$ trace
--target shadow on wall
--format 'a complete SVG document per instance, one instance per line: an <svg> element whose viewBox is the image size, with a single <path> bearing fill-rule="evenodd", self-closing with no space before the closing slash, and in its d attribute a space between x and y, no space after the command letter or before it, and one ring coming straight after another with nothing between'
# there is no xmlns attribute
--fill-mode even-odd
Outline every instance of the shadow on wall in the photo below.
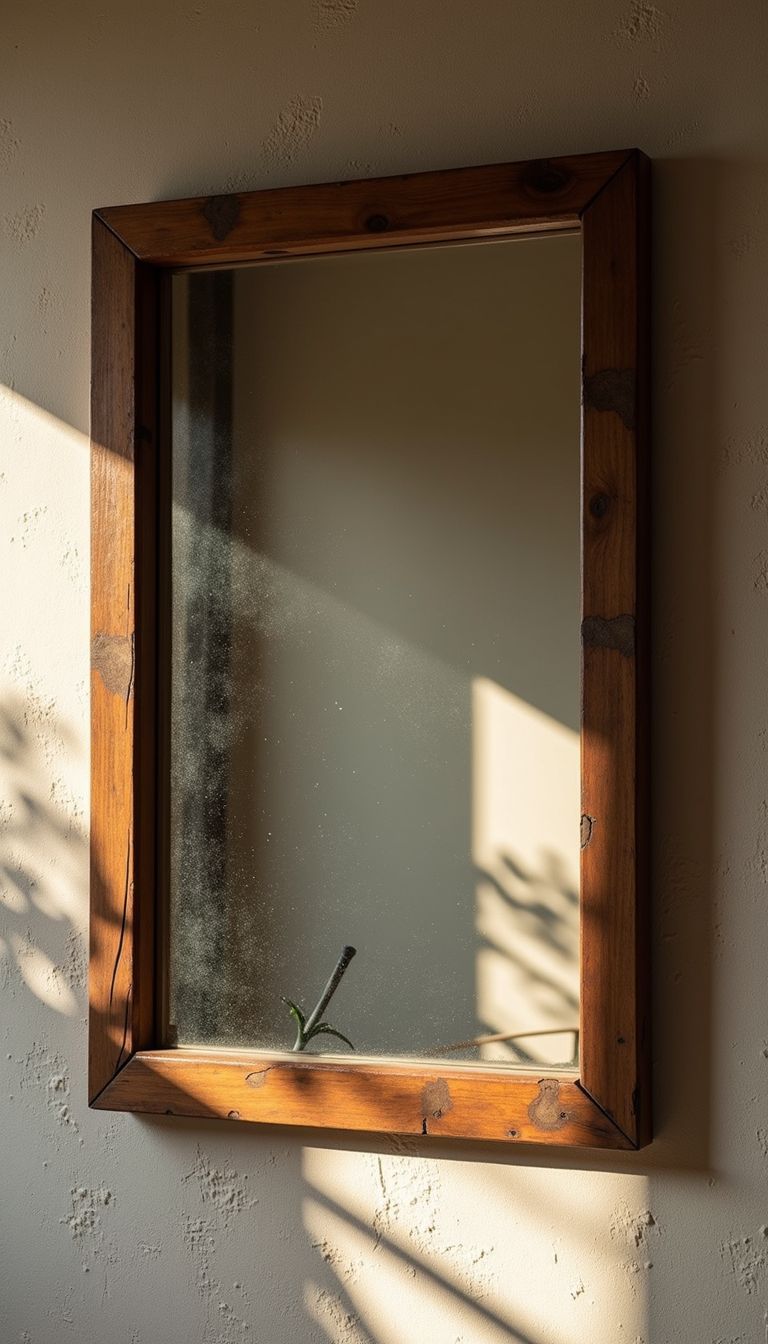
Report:
<svg viewBox="0 0 768 1344"><path fill-rule="evenodd" d="M654 168L655 225L654 292L665 300L654 305L653 610L653 817L652 913L653 947L655 1164L703 1171L709 1168L712 1083L712 931L715 899L714 788L718 773L715 737L717 559L714 503L717 475L722 472L723 434L722 384L724 353L716 338L723 322L720 282L723 262L715 241L719 212L730 210L735 169L713 160L657 162ZM692 212L698 224L690 230Z"/></svg>
<svg viewBox="0 0 768 1344"><path fill-rule="evenodd" d="M185 1195L187 1212L179 1229L197 1290L192 1311L205 1344L234 1341L237 1319L259 1320L275 1344L302 1337L359 1344L389 1344L393 1318L400 1328L405 1316L384 1300L391 1289L399 1293L406 1278L421 1311L495 1343L545 1344L545 1337L518 1324L513 1313L487 1301L484 1278L461 1265L463 1253L444 1254L407 1233L388 1193L368 1221L317 1182L304 1177L297 1164L298 1150L292 1143L283 1170L277 1162L259 1186L259 1203L275 1201L275 1219L265 1221L262 1231L250 1220L240 1223L240 1237L228 1239L234 1213L241 1218L256 1201L238 1193L237 1176L199 1157L188 1178L199 1185L200 1203ZM86 1001L86 955L80 928L81 897L86 885L88 845L75 799L63 796L52 766L52 753L77 751L77 744L65 728L48 717L42 730L27 699L8 696L0 706L0 760L3 776L3 808L0 820L0 912L2 916L2 988L19 1004L16 1016L28 1036L27 1062L30 1068L29 1123L33 1128L46 1123L47 1109L82 1148L88 1135L75 1106L71 1111L66 1035L51 1032L51 1014L82 1031ZM292 1244L290 1277L277 1283L267 1305L248 1308L218 1266L242 1258L242 1282L255 1300L259 1243L266 1260L276 1227ZM393 1157L415 1157L419 1168L412 1197L418 1199L425 1163L418 1144L388 1136L390 1160L366 1159L378 1166L382 1187L398 1177L388 1171ZM120 1250L117 1240L100 1247L85 1241L78 1252L92 1268ZM152 1126L174 1125L173 1144L201 1128L196 1122L157 1120ZM114 1183L102 1183L94 1191L82 1186L84 1200L115 1200ZM348 1270L350 1247L366 1266L362 1288ZM214 1150L233 1138L233 1127L207 1129ZM433 1220L434 1210L428 1204L409 1213L417 1229ZM287 1310L295 1291L305 1324ZM279 1131L266 1130L263 1139L279 1148ZM79 1226L79 1195L74 1195L73 1227ZM26 1304L18 1298L12 1308L22 1312ZM139 1306L130 1328L142 1321ZM254 1134L243 1131L243 1146Z"/></svg>
<svg viewBox="0 0 768 1344"><path fill-rule="evenodd" d="M712 660L703 653L713 648L713 471L720 445L722 415L717 392L720 355L712 339L722 321L713 234L721 201L727 200L728 171L721 165L699 161L656 165L656 199L663 230L657 228L656 285L665 302L657 307L655 525L655 839L654 926L657 1017L655 1038L657 1143L640 1157L531 1155L531 1164L642 1172L661 1168L708 1169L711 1065L711 908L713 901L713 783L716 763L712 734L714 693ZM374 1242L385 1254L420 1274L423 1270L408 1238L408 1228L419 1207L404 1206L403 1238L364 1225L343 1199L334 1197L312 1169L307 1178L307 1227L316 1255L303 1248L299 1269L313 1286L316 1319L325 1310L324 1337L377 1341L353 1281L352 1257L339 1257L342 1227L371 1251ZM662 1309L679 1287L679 1272L669 1273L667 1290L658 1266L652 1291L641 1251L654 1229L652 1214L626 1226L635 1289L647 1298L651 1321L662 1335L670 1318ZM500 902L517 892L516 855L491 877ZM513 1323L491 1313L483 1317L488 1332L495 1323L502 1338L525 1340ZM761 465L737 446L725 467L744 473ZM425 1270L438 1293L461 1296L433 1263ZM401 1151L438 1154L434 1146L418 1145ZM691 650L703 651L692 676ZM692 210L699 222L693 236L689 224ZM691 1255L700 1258L700 1245L693 1241ZM338 1146L361 1147L346 1137ZM487 1180L476 1197L487 1199ZM618 1219L617 1243L624 1235Z"/></svg>
<svg viewBox="0 0 768 1344"><path fill-rule="evenodd" d="M660 437L677 450L658 454L656 629L657 834L657 924L660 934L656 973L662 1013L657 1024L659 1145L640 1158L531 1156L541 1164L647 1171L650 1165L707 1165L710 1059L709 907L712 897L712 671L703 659L692 681L688 650L712 648L712 481L701 460L711 463L717 449L718 419L714 353L696 354L697 332L717 330L717 288L700 280L713 273L711 227L719 180L716 165L679 163L657 174L659 207L667 217L694 207L701 222L690 265L679 265L678 247L691 248L690 230L680 228L662 243L659 289L671 296L658 333L659 366L666 370L655 391ZM84 1009L85 960L73 894L84 888L87 847L78 823L65 820L51 791L44 744L21 700L7 699L0 708L0 759L9 783L0 815L0 905L3 946L0 985L20 1001L20 1016L33 1022L43 1009L72 1019ZM378 1335L336 1250L342 1225L364 1246L377 1274L379 1253L429 1285L428 1291L463 1313L464 1330L527 1344L545 1344L546 1335L533 1335L456 1284L435 1254L427 1265L408 1240L409 1221L420 1213L403 1204L402 1233L365 1222L319 1185L311 1171L305 1180L275 1181L276 1201L289 1193L291 1208L276 1203L278 1226L300 1244L292 1247L291 1275L313 1286L305 1308L328 1341L343 1337L365 1344L384 1344L393 1334ZM180 1131L206 1134L213 1147L234 1129L173 1120L150 1122L174 1144ZM519 860L513 855L498 879L502 901L516 896ZM272 1306L275 1341L296 1337L301 1323L280 1320L281 1287ZM446 1157L445 1150L417 1144L396 1151ZM252 1232L248 1229L250 1274L255 1278ZM697 293L676 290L685 274ZM261 1246L269 1248L271 1232L266 1228ZM674 518L663 502L675 498ZM345 1136L338 1146L360 1147ZM487 1200L487 1180L476 1196ZM736 458L729 468L750 469ZM205 1339L222 1338L211 1329Z"/></svg>
<svg viewBox="0 0 768 1344"><path fill-rule="evenodd" d="M363 1193L359 1169L340 1154L306 1148L304 1162L306 1193L303 1203L305 1228L318 1260L308 1274L306 1305L332 1344L344 1339L381 1344L408 1339L536 1344L588 1334L596 1321L582 1297L587 1291L580 1275L588 1249L603 1244L604 1285L593 1278L589 1292L611 1304L615 1328L632 1336L641 1323L645 1305L629 1285L637 1282L639 1249L655 1224L644 1212L586 1206L566 1185L555 1190L549 1177L517 1158L514 1166L496 1168L495 1175L464 1165L453 1173L454 1189L442 1184L441 1166L419 1140L382 1136L377 1145L380 1156L370 1156L370 1190ZM490 1230L504 1226L505 1235ZM468 1156L463 1144L459 1159Z"/></svg>
<svg viewBox="0 0 768 1344"><path fill-rule="evenodd" d="M184 1206L196 1212L184 1218L184 1234L201 1303L199 1344L235 1344L245 1329L258 1329L269 1344L286 1344L305 1339L313 1344L389 1344L402 1340L481 1341L485 1344L547 1344L554 1338L551 1300L531 1292L530 1265L495 1254L488 1230L478 1227L477 1215L492 1202L487 1190L458 1216L454 1191L450 1210L443 1206L435 1163L416 1140L389 1135L374 1137L367 1152L358 1150L346 1171L336 1171L333 1153L306 1149L302 1170L300 1149L276 1127L261 1131L259 1193L247 1174L253 1175L253 1131L237 1124L214 1124L202 1133L198 1122L156 1117L148 1125L172 1143L200 1136ZM498 1194L502 1205L492 1214L496 1219L509 1198L517 1236L522 1222L532 1230L540 1218L540 1207L511 1190ZM546 1235L557 1216L546 1213L544 1273L557 1262ZM565 1238L572 1242L574 1224L587 1245L595 1230L574 1217ZM556 1272L559 1296L570 1302L566 1267ZM458 1185L467 1204L474 1194L460 1178ZM274 1269L275 1244L283 1247L281 1268ZM554 1329L569 1337L560 1318ZM345 1146L354 1147L356 1136L345 1136ZM567 1305L558 1303L559 1314L567 1316ZM343 1168L349 1154L338 1154Z"/></svg>
<svg viewBox="0 0 768 1344"><path fill-rule="evenodd" d="M578 982L578 895L571 885L559 852L544 851L536 868L529 868L518 858L501 851L492 869L478 868L476 927L480 945L477 956L477 984L485 1003L485 1028L492 1033L501 1019L494 1014L493 997L499 998L500 1013L508 1013L510 1001L522 998L521 1010L541 1022L557 1023L561 1030L548 1025L543 1036L532 1032L516 1040L487 1040L480 1057L539 1067L544 1062L578 1064L579 1015ZM553 1055L542 1054L548 1043Z"/></svg>
<svg viewBox="0 0 768 1344"><path fill-rule="evenodd" d="M532 1335L484 1303L482 1285L478 1282L476 1297L406 1244L399 1244L398 1238L375 1227L371 1245L371 1227L341 1204L311 1186L307 1214L309 1236L312 1223L323 1227L325 1233L311 1243L333 1275L331 1294L318 1283L316 1270L308 1285L314 1299L309 1309L331 1344L336 1344L338 1327L345 1321L354 1327L354 1344L384 1344L384 1339L392 1337L391 1326L384 1337L377 1334L373 1323L375 1312L361 1308L358 1293L344 1286L349 1273L342 1268L343 1256L333 1245L359 1245L378 1257L372 1277L377 1280L373 1297L380 1299L382 1313L387 1317L386 1298L403 1290L396 1280L403 1271L418 1284L417 1293L430 1295L432 1328L446 1328L481 1333L488 1344L504 1341L516 1344L544 1344L544 1336ZM473 1337L459 1334L456 1339Z"/></svg>
<svg viewBox="0 0 768 1344"><path fill-rule="evenodd" d="M489 1341L511 1340L521 1344L546 1344L546 1336L519 1320L514 1298L522 1275L498 1298L489 1295L482 1272L466 1269L464 1249L430 1237L433 1205L421 1202L421 1186L402 1196L400 1216L388 1195L386 1216L375 1201L372 1218L360 1217L357 1206L301 1175L297 1141L293 1136L285 1167L259 1172L259 1203L273 1200L274 1217L242 1219L236 1245L224 1236L230 1215L229 1186L212 1162L199 1172L200 1203L186 1200L184 1221L163 1216L166 1237L182 1240L194 1273L190 1336L206 1344L228 1344L240 1337L231 1323L238 1295L231 1287L230 1256L243 1260L242 1282L251 1289L250 1323L274 1344L287 1344L295 1338L385 1344L392 1340L392 1306L375 1298L369 1285L364 1300L338 1256L350 1238L363 1247L367 1280L392 1285L393 1268L400 1284L413 1278L414 1298L424 1316L444 1312L448 1340L460 1329ZM41 1089L55 1089L46 1100L60 1124L73 1124L69 1137L83 1146L94 1129L81 1122L83 1049L67 1047L84 1023L86 961L81 929L87 874L87 847L82 812L74 795L56 782L60 758L78 753L79 744L48 710L11 695L0 704L0 759L5 780L0 849L2 935L5 954L0 977L19 1007L14 1014L37 1074L28 1102L29 1126L42 1129L46 1119ZM72 1218L62 1218L87 1266L131 1263L131 1218L97 1244L100 1205L114 1207L135 1180L149 1188L157 1176L138 1172L133 1162L116 1183L73 1193ZM205 1133L214 1151L222 1149L223 1125L203 1129L194 1121L146 1122L124 1117L122 1152L135 1155L136 1130L169 1126L168 1151L178 1153L183 1133ZM281 1241L292 1242L290 1260L261 1305L262 1264L275 1263L275 1228ZM419 1156L420 1148L389 1136L381 1139L410 1186L413 1165L398 1158ZM142 1302L131 1304L128 1326L138 1339L157 1338L157 1319L142 1327ZM106 1153L100 1142L83 1153L107 1181L114 1154ZM174 1289L167 1288L168 1336L183 1337L174 1314L185 1309ZM152 1281L153 1268L143 1264L130 1283L136 1300ZM69 1064L76 1074L79 1103L72 1121L68 1120ZM77 1310L92 1306L96 1275L89 1275L77 1297ZM254 1171L253 1129L242 1132L243 1164ZM310 1202L331 1231L318 1235L309 1213ZM263 1146L282 1141L267 1131L259 1136ZM412 1239L406 1228L410 1221L424 1233ZM418 1169L434 1168L434 1150ZM19 1292L12 1309L28 1310ZM398 1323L407 1326L407 1313L399 1307ZM233 1142L233 1126L229 1125L225 1142ZM345 1227L336 1252L335 1237Z"/></svg>
<svg viewBox="0 0 768 1344"><path fill-rule="evenodd" d="M20 991L54 1012L73 1019L85 1012L87 959L84 940L78 928L79 894L86 888L88 848L81 808L50 770L56 748L71 751L77 746L68 730L53 720L46 705L42 727L37 724L39 707L18 697L7 696L0 706L0 767L4 778L0 808L0 955L0 986L14 998Z"/></svg>
<svg viewBox="0 0 768 1344"><path fill-rule="evenodd" d="M88 877L88 847L82 803L68 781L67 766L78 766L79 744L73 733L54 716L52 704L28 686L26 697L7 693L0 702L0 996L3 1000L5 1097L11 1125L21 1123L27 1163L37 1142L57 1148L64 1135L82 1147L84 1142L79 1113L85 1100L84 1072L87 995L87 932L83 929ZM9 1305L20 1309L25 1303L15 1300Z"/></svg>

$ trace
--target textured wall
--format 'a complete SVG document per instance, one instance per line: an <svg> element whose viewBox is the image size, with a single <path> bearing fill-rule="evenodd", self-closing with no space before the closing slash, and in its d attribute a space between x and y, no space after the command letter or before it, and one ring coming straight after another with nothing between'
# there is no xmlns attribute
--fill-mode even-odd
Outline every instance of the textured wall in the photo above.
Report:
<svg viewBox="0 0 768 1344"><path fill-rule="evenodd" d="M415 1340L438 1344L576 1344L765 1344L768 1271L768 1026L764 1013L768 879L768 711L764 689L768 598L768 400L765 375L768 190L764 4L585 0L385 0L139 0L128 10L84 0L69 8L44 1L5 8L0 66L0 447L2 863L0 1339L28 1344L241 1344L395 1344ZM656 159L655 782L655 927L657 1143L627 1159L453 1150L328 1138L305 1145L297 1134L89 1113L84 1104L84 937L86 928L88 213L96 204L631 145L638 144Z"/></svg>

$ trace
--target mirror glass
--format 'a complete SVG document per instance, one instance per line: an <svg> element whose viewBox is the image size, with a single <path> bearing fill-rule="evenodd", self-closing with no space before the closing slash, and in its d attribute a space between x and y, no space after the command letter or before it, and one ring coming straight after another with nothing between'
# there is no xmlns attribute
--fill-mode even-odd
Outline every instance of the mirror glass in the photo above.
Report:
<svg viewBox="0 0 768 1344"><path fill-rule="evenodd" d="M578 1051L580 609L579 605L580 237L554 235L271 261L254 266L174 276L170 616L170 808L169 1043L469 1061L518 1067L575 1064ZM329 1004L314 1012L344 948L350 948ZM326 1032L311 1033L322 1021L353 1043Z"/></svg>

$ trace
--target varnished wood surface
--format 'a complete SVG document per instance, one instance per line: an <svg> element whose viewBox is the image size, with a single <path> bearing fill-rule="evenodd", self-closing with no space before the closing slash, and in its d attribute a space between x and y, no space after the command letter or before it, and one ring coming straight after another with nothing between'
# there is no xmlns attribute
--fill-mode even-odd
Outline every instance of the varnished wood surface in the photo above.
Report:
<svg viewBox="0 0 768 1344"><path fill-rule="evenodd" d="M140 259L162 266L187 266L242 262L267 257L470 237L476 237L577 225L586 205L628 157L628 150L603 154L447 170L385 178L274 189L222 197L197 198L105 208L98 215Z"/></svg>
<svg viewBox="0 0 768 1344"><path fill-rule="evenodd" d="M134 505L134 331L136 259L98 220L94 220L93 243L92 385L92 576L91 580L92 640L91 866L89 1092L95 1097L133 1051L131 1008L134 962L133 890L134 878L133 774L135 666Z"/></svg>
<svg viewBox="0 0 768 1344"><path fill-rule="evenodd" d="M650 1139L647 940L648 772L647 466L648 452L648 163L635 151L608 154L108 209L95 215L93 251L93 671L91 1000L89 1096L98 1107L349 1129L614 1148L635 1147ZM155 1051L162 1030L155 925L161 920L164 856L157 852L158 819L167 844L164 789L156 784L168 761L156 728L158 689L167 673L157 657L158 542L163 538L157 506L167 405L167 277L172 268L217 265L275 256L575 227L583 228L584 259L582 913L581 1081L445 1066L299 1060L208 1051Z"/></svg>
<svg viewBox="0 0 768 1344"><path fill-rule="evenodd" d="M95 217L93 231L92 373L91 712L91 863L89 1096L96 1096L139 1045L151 1043L153 1031L156 767L154 734L157 516L156 511L158 279Z"/></svg>
<svg viewBox="0 0 768 1344"><path fill-rule="evenodd" d="M98 1106L155 1113L214 1117L278 1124L500 1141L510 1145L531 1143L628 1148L632 1146L571 1076L517 1074L436 1066L320 1060L219 1051L183 1050L138 1052L98 1101Z"/></svg>
<svg viewBox="0 0 768 1344"><path fill-rule="evenodd" d="M582 801L584 824L581 872L581 1068L584 1085L634 1142L646 1142L649 1130L647 937L648 769L647 477L648 473L646 344L648 291L647 256L648 201L647 160L635 154L586 210L583 222L584 326Z"/></svg>

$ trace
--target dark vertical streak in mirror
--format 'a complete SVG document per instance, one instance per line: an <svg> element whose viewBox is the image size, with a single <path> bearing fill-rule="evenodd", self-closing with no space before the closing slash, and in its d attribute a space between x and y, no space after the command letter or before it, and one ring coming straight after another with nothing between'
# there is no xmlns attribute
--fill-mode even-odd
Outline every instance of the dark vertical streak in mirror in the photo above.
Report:
<svg viewBox="0 0 768 1344"><path fill-rule="evenodd" d="M173 948L177 961L192 955L199 969L193 992L186 977L176 977L176 1012L185 1018L190 1008L183 999L194 992L194 1021L212 1031L216 1020L214 1005L215 968L225 960L227 921L222 908L226 893L226 845L229 760L231 604L232 336L233 310L232 273L220 272L198 277L188 288L188 343L189 429L186 447L188 477L195 484L196 514L190 535L189 572L198 578L176 593L175 626L183 622L187 662L174 757L175 771L183 770L184 782L173 780L179 794L182 825L177 834L175 889L177 904L185 906L184 935Z"/></svg>

